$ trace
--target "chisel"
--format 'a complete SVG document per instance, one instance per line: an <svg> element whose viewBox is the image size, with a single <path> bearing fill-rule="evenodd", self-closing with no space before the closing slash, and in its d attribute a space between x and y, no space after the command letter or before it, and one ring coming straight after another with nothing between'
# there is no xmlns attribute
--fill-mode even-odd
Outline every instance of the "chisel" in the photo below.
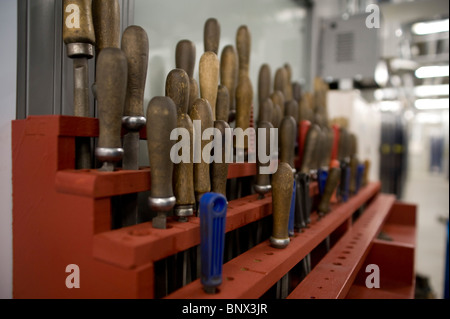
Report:
<svg viewBox="0 0 450 319"><path fill-rule="evenodd" d="M196 54L196 49L195 45L192 41L188 40L182 40L177 43L176 47L176 51L175 60L176 68L185 70L189 77L189 98L188 109L187 113L189 114L192 106L194 102L199 96L199 89L198 84L195 78L193 77L194 73Z"/></svg>
<svg viewBox="0 0 450 319"><path fill-rule="evenodd" d="M192 216L194 212L195 200L193 181L193 164L192 157L193 135L193 124L191 119L187 113L189 105L189 92L190 94L189 84L190 80L188 74L182 69L173 69L168 74L166 80L165 92L166 96L171 98L177 109L177 128L184 129L189 133L189 147L186 155L184 147L181 150L181 162L174 164L174 195L176 199L174 210L174 214L178 219L179 222L187 222L189 216ZM182 137L187 138L179 134L177 142L180 142Z"/></svg>
<svg viewBox="0 0 450 319"><path fill-rule="evenodd" d="M292 168L288 163L280 162L277 170L273 175L271 185L272 183L273 219L273 225L272 234L270 238L270 244L275 248L283 249L289 244L290 240L288 232L288 227L292 193L293 189L293 173Z"/></svg>
<svg viewBox="0 0 450 319"><path fill-rule="evenodd" d="M64 18L63 29L63 39L66 46L66 50L67 56L73 60L73 71L74 91L73 89L74 104L73 108L74 116L86 117L90 117L89 86L89 82L88 59L93 58L94 54L95 34L93 26L91 7L91 0L64 0L63 7ZM76 140L76 153L75 168L80 169L87 169L91 168L91 142L89 137L78 137Z"/></svg>
<svg viewBox="0 0 450 319"><path fill-rule="evenodd" d="M104 164L100 169L102 171L114 171L114 164L121 160L123 156L123 150L121 140L121 132L123 109L125 101L127 85L127 60L123 51L117 48L105 48L100 54L97 61L96 72L98 77L97 86L98 118L99 116L99 134L98 145L95 151L98 160Z"/></svg>
<svg viewBox="0 0 450 319"><path fill-rule="evenodd" d="M211 294L215 294L222 281L222 270L224 250L226 216L227 208L227 202L225 197L220 194L207 192L203 195L200 201L199 209L200 225L200 239L201 261L201 283L206 293Z"/></svg>
<svg viewBox="0 0 450 319"><path fill-rule="evenodd" d="M206 51L200 58L199 67L199 85L201 98L206 99L209 103L212 112L213 122L216 118L216 105L218 88L219 80L219 60L217 56L214 52L210 51Z"/></svg>
<svg viewBox="0 0 450 319"><path fill-rule="evenodd" d="M146 119L144 115L143 104L148 62L148 52L149 50L147 34L144 29L138 26L129 26L124 32L122 36L121 48L127 58L128 68L128 74L127 89L122 124L126 132L123 138L123 145L124 153L121 167L125 170L139 170L140 131L146 124ZM138 193L132 193L121 196L122 216L122 226L126 226L133 225L138 223Z"/></svg>
<svg viewBox="0 0 450 319"><path fill-rule="evenodd" d="M205 23L204 28L204 52L211 51L218 55L218 51L220 40L220 25L217 20L218 19L213 18L209 18Z"/></svg>
<svg viewBox="0 0 450 319"><path fill-rule="evenodd" d="M170 152L175 142L170 139L171 132L177 127L177 111L176 106L170 97L163 96L158 96L151 99L147 108L147 126L146 124L148 152L151 172L151 184L150 195L148 199L149 207L151 211L157 214L152 220L152 227L160 229L166 229L166 215L175 205L176 199L173 194L172 184L173 170L173 163L170 156Z"/></svg>
<svg viewBox="0 0 450 319"><path fill-rule="evenodd" d="M239 70L238 61L238 57L237 53L235 49L232 45L228 45L223 48L220 59L220 83L228 89L229 99L229 111L228 122L231 123L235 120L236 112L236 107L235 94L238 78L238 68Z"/></svg>

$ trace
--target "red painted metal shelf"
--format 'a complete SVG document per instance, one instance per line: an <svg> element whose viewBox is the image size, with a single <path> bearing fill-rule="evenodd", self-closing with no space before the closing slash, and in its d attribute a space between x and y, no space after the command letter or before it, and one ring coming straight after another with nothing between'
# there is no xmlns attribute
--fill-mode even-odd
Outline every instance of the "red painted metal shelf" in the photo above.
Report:
<svg viewBox="0 0 450 319"><path fill-rule="evenodd" d="M186 223L179 223L169 217L167 230L153 229L150 221L112 231L111 224L112 197L130 193L144 192L150 190L150 169L146 167L133 171L100 172L96 170L74 170L75 138L81 136L98 137L98 119L65 116L32 116L25 120L12 121L13 165L13 294L15 298L155 298L155 263L168 257L196 246L200 243L199 218L193 217ZM365 260L379 259L383 251L413 253L415 224L407 205L394 204L391 196L380 194L380 182L373 182L363 188L346 203L333 203L331 212L320 220L314 212L310 227L294 236L286 249L279 250L271 247L266 240L224 264L224 280L217 295L206 295L198 279L170 294L166 298L259 298L308 254L320 252L321 243L328 237L334 242L349 235L358 225L353 223L354 213L367 205L367 212L362 215L361 220L371 212L380 222L377 227L393 239L388 244L375 239L364 250ZM226 232L231 232L270 216L272 208L271 194L261 200L254 195L230 201L227 212ZM78 290L65 287L66 265L77 264L81 273L82 286ZM251 163L229 165L228 178L252 176L256 173L256 165ZM360 296L359 274L356 267L352 273L354 281L347 280L348 297ZM303 280L298 287L305 284L320 266L321 261L317 261L312 273ZM317 184L312 183L309 194L314 197L318 193ZM391 203L397 213L385 214ZM412 287L405 276L405 287ZM141 132L141 138L145 140L145 132ZM383 207L383 212L379 213L377 207ZM378 262L389 262L388 257ZM404 263L409 265L410 260L405 258ZM293 291L289 297L296 297ZM398 293L394 296L407 296ZM364 296L369 292L360 292Z"/></svg>

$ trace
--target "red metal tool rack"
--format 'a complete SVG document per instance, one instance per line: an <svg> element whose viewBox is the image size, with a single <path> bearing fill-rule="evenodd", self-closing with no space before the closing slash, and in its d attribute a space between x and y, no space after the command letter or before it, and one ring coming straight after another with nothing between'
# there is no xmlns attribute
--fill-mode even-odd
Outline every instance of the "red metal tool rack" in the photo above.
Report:
<svg viewBox="0 0 450 319"><path fill-rule="evenodd" d="M199 219L193 216L186 224L169 220L167 230L153 229L150 222L111 231L111 197L124 194L148 191L150 187L150 168L133 171L100 172L95 170L74 170L75 138L83 136L98 137L98 119L66 116L31 116L25 120L12 121L13 168L13 298L154 298L154 265L157 261L200 244ZM319 221L314 213L310 227L303 232L295 234L287 248L281 250L272 248L266 240L224 264L223 271L224 280L217 295L206 295L198 279L170 294L165 298L259 298L307 255L313 255L313 271L290 292L289 298L413 298L414 289L415 206L396 201L393 196L380 193L380 182L371 182L345 203L333 203L331 212ZM254 195L229 202L226 225L227 233L271 215L271 194L260 200ZM377 264L383 270L380 289L368 289L365 285L365 266L372 263ZM228 178L251 176L257 172L255 164L230 164ZM68 264L77 264L80 270L80 289L68 289L65 284ZM332 249L327 254L321 244L329 235ZM365 213L353 223L354 213L364 205ZM391 241L376 239L381 230L391 237ZM313 183L310 192L313 197L317 193L317 185Z"/></svg>

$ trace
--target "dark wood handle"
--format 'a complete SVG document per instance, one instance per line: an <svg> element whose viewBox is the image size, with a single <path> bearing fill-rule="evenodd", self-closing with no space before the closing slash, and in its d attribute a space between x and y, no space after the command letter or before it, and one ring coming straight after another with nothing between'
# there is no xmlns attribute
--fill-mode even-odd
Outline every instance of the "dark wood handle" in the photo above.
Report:
<svg viewBox="0 0 450 319"><path fill-rule="evenodd" d="M101 53L98 59L96 72L98 76L97 85L98 116L99 118L99 134L98 147L103 148L121 148L121 133L123 110L125 100L127 84L127 60L123 51L117 48L105 48Z"/></svg>
<svg viewBox="0 0 450 319"><path fill-rule="evenodd" d="M263 103L265 102L267 98L270 98L271 92L271 70L269 65L267 64L263 64L260 68L258 76L258 98L259 112L258 121L262 121L261 116L261 108L263 107Z"/></svg>
<svg viewBox="0 0 450 319"><path fill-rule="evenodd" d="M196 54L196 49L195 45L192 41L184 39L178 42L176 46L175 63L177 68L185 70L189 77L189 78L193 78L195 64Z"/></svg>
<svg viewBox="0 0 450 319"><path fill-rule="evenodd" d="M271 94L271 98L274 105L278 105L278 106L280 109L282 117L284 117L285 111L285 100L286 102L284 95L281 90L276 90ZM281 119L280 120L281 122Z"/></svg>
<svg viewBox="0 0 450 319"><path fill-rule="evenodd" d="M295 81L292 83L293 99L296 100L300 105L300 102L302 98L303 93L302 92L302 87L300 83Z"/></svg>
<svg viewBox="0 0 450 319"><path fill-rule="evenodd" d="M269 190L262 189L258 190L258 186L266 186L270 185L270 174L260 174L260 167L270 167L270 160L266 163L262 163L260 160L259 154L257 157L257 169L255 185L256 184L255 190L259 193L264 193ZM274 128L270 122L266 121L261 121L263 122L259 122L258 126L257 137L259 141L259 134L265 134L265 155L270 157L270 129ZM260 145L258 142L258 148ZM263 129L265 130L258 130Z"/></svg>
<svg viewBox="0 0 450 319"><path fill-rule="evenodd" d="M283 94L285 101L288 101L286 96L287 76L286 68L282 67L276 70L274 81L274 91L279 91Z"/></svg>
<svg viewBox="0 0 450 319"><path fill-rule="evenodd" d="M299 119L300 121L305 120L312 122L313 122L313 111L312 109L313 99L312 95L308 92L306 92L302 97L301 101L299 104Z"/></svg>
<svg viewBox="0 0 450 319"><path fill-rule="evenodd" d="M369 183L370 167L371 161L368 159L367 158L364 162L364 167L363 178L362 185L365 186Z"/></svg>
<svg viewBox="0 0 450 319"><path fill-rule="evenodd" d="M207 51L201 56L199 64L199 82L200 92L201 98L208 100L212 111L213 121L216 119L216 106L217 94L219 79L219 59L215 53L211 51Z"/></svg>
<svg viewBox="0 0 450 319"><path fill-rule="evenodd" d="M211 191L209 159L208 154L204 154L206 158L202 155L204 147L212 140L208 139L202 139L199 148L195 146L195 141L193 149L194 173L194 189L197 202L203 194ZM190 112L190 116L194 124L194 140L200 140L196 135L200 134L201 137L206 128L212 128L214 124L212 116L212 112L208 100L199 97L194 103ZM200 120L199 126L196 126L196 120Z"/></svg>
<svg viewBox="0 0 450 319"><path fill-rule="evenodd" d="M101 51L105 48L111 47L116 48L120 48L120 9L118 0L93 0L92 5L92 11L96 42L96 56L98 57Z"/></svg>
<svg viewBox="0 0 450 319"><path fill-rule="evenodd" d="M216 137L215 136L215 140L221 138L222 144L222 155L220 159L221 163L219 163L219 159L216 157L211 166L212 192L219 193L226 196L226 190L228 171L228 163L226 163L226 145L225 143L227 139L226 135L228 135L228 141L231 141L231 134L230 127L226 121L220 120L214 121L214 127L220 131L221 135Z"/></svg>
<svg viewBox="0 0 450 319"><path fill-rule="evenodd" d="M173 167L173 163L170 157L170 151L175 142L170 137L172 130L176 128L177 124L177 112L175 104L169 97L162 96L158 96L151 99L148 105L147 112L147 135L148 153L151 172L151 183L150 196L153 198L167 198L173 196L172 181Z"/></svg>
<svg viewBox="0 0 450 319"><path fill-rule="evenodd" d="M146 31L139 26L130 26L123 32L121 47L127 58L128 64L128 74L127 91L124 112L124 116L144 116L143 103L148 64L149 48L148 37Z"/></svg>
<svg viewBox="0 0 450 319"><path fill-rule="evenodd" d="M309 129L307 134L303 151L303 154L301 170L302 173L309 174L309 173L312 167L313 169L314 163L314 154L316 150L316 147L320 132L320 128L316 125L314 123Z"/></svg>
<svg viewBox="0 0 450 319"><path fill-rule="evenodd" d="M278 248L284 248L289 241L288 226L290 210L290 205L292 196L294 177L292 167L288 164L280 161L277 172L273 174L272 183L273 219L273 228L271 240L272 245Z"/></svg>
<svg viewBox="0 0 450 319"><path fill-rule="evenodd" d="M250 125L250 115L252 106L253 98L253 91L251 82L249 77L245 75L239 77L238 85L236 89L236 128L241 128L244 132ZM244 139L244 145L239 144L242 142L237 140L236 147L240 149L248 149L248 139Z"/></svg>
<svg viewBox="0 0 450 319"><path fill-rule="evenodd" d="M229 95L229 101L230 115L228 119L229 123L230 122L234 121L236 109L235 98L235 93L238 80L238 57L237 53L235 49L232 45L228 45L223 48L221 55L220 62L220 80L221 84L227 87Z"/></svg>
<svg viewBox="0 0 450 319"><path fill-rule="evenodd" d="M320 200L318 208L319 215L323 215L329 212L330 200L333 193L336 189L340 180L341 176L341 171L339 167L332 167L328 172L328 176L325 185L324 191Z"/></svg>
<svg viewBox="0 0 450 319"><path fill-rule="evenodd" d="M273 118L274 106L272 101L270 98L266 98L260 106L259 115L259 119L258 123L265 122L270 122L272 123Z"/></svg>
<svg viewBox="0 0 450 319"><path fill-rule="evenodd" d="M187 114L189 105L190 84L190 80L187 73L182 69L174 69L169 72L166 79L165 95L171 98L174 102L177 107L177 111L178 115L183 114Z"/></svg>
<svg viewBox="0 0 450 319"><path fill-rule="evenodd" d="M287 163L292 167L294 167L295 147L295 142L297 130L297 125L295 119L291 116L285 116L282 120L280 126L280 161Z"/></svg>
<svg viewBox="0 0 450 319"><path fill-rule="evenodd" d="M205 52L210 51L214 52L217 56L218 55L218 51L220 40L220 25L217 20L218 19L213 18L209 18L205 23L204 28L204 50Z"/></svg>
<svg viewBox="0 0 450 319"><path fill-rule="evenodd" d="M236 40L236 46L238 54L239 68L239 75L245 74L248 75L249 71L250 58L251 44L251 36L248 28L246 25L242 25L237 29Z"/></svg>
<svg viewBox="0 0 450 319"><path fill-rule="evenodd" d="M185 129L189 132L189 161L185 162L181 162L174 165L174 194L176 198L176 206L191 206L195 205L194 182L193 171L194 169L192 157L193 135L193 124L189 115L183 113L179 113L177 120L177 127ZM180 136L177 143L181 141L181 136ZM180 153L181 157L186 154ZM182 148L182 153L184 150Z"/></svg>
<svg viewBox="0 0 450 319"><path fill-rule="evenodd" d="M285 97L287 101L294 99L293 92L292 73L292 68L290 64L289 63L285 63L284 66L284 68L286 72L286 76Z"/></svg>
<svg viewBox="0 0 450 319"><path fill-rule="evenodd" d="M230 110L229 104L230 102L229 97L229 93L227 87L221 84L218 87L217 99L216 104L216 121L223 121L228 122L229 114L229 108Z"/></svg>
<svg viewBox="0 0 450 319"><path fill-rule="evenodd" d="M299 107L297 101L293 99L289 100L290 101L285 102L285 116L292 116L298 124L299 120L299 115L298 117Z"/></svg>
<svg viewBox="0 0 450 319"><path fill-rule="evenodd" d="M64 0L63 5L63 39L65 44L74 43L84 43L95 44L95 35L91 8L92 4L92 0Z"/></svg>

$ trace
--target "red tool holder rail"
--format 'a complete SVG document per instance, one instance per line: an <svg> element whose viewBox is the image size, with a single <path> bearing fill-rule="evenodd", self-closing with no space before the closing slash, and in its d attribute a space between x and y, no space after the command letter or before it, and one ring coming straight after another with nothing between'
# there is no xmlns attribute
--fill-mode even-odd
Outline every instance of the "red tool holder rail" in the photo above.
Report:
<svg viewBox="0 0 450 319"><path fill-rule="evenodd" d="M148 191L150 187L150 168L145 168L135 171L100 172L96 170L75 170L75 138L81 136L98 137L98 119L66 116L31 116L24 120L12 121L13 168L13 298L154 298L155 275L154 268L155 262L198 245L200 241L199 218L193 217L185 224L168 219L168 230L153 229L150 221L111 231L111 196ZM353 257L347 260L351 271L344 271L334 282L344 282L340 293L324 295L314 293L317 298L355 297L376 295L374 289L368 291L364 284L363 264L374 260L387 268L392 260L399 259L397 253L405 251L409 258L399 260L406 272L401 282L389 281L383 285L391 288L376 291L380 295L409 298L414 287L412 276L415 239L415 207L396 202L392 196L380 194L380 182L374 182L367 185L345 203L333 203L331 212L319 221L316 214L312 214L310 227L303 232L295 234L287 248L279 250L271 247L266 240L227 262L223 268L224 280L216 295L206 295L198 279L170 294L165 298L259 298L308 254L314 254L317 260L313 263L314 269L290 294L289 298L311 298L313 293L304 287L322 272L334 249L355 232L362 232L358 226L369 216L374 216L369 222L370 235L365 233L360 249L355 246ZM260 200L254 195L230 201L227 210L226 232L232 231L271 215L271 194ZM256 164L230 164L228 178L256 175ZM80 268L80 288L70 290L65 284L67 276L66 267L74 263ZM333 248L327 255L319 246L327 237L331 237ZM353 225L354 212L365 205L367 212ZM375 238L381 229L394 240L388 243ZM317 184L313 183L310 192L311 196L317 195ZM396 279L395 269L391 270L391 277ZM145 139L145 132L140 136Z"/></svg>

